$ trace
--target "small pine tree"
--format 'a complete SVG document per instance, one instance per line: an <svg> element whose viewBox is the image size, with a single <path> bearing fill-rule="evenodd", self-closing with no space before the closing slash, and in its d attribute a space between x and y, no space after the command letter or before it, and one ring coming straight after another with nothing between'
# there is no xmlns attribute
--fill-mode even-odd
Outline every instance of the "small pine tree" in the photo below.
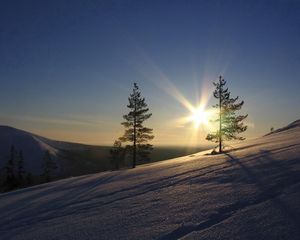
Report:
<svg viewBox="0 0 300 240"><path fill-rule="evenodd" d="M29 172L27 172L26 177L26 183L29 187L32 183L32 174Z"/></svg>
<svg viewBox="0 0 300 240"><path fill-rule="evenodd" d="M147 143L155 137L151 134L153 133L153 129L149 128L143 126L143 123L153 115L147 112L150 110L145 102L145 98L141 98L141 93L137 84L134 83L133 91L128 99L129 103L127 106L130 110L128 114L124 115L123 117L125 121L121 124L125 127L125 132L123 136L119 138L121 142L129 142L133 144L128 146L131 150L133 158L132 161L132 168L135 168L138 155L141 158L147 158L149 154L152 149L152 145Z"/></svg>
<svg viewBox="0 0 300 240"><path fill-rule="evenodd" d="M6 173L6 178L4 184L5 191L8 191L13 189L17 187L17 180L15 174L15 149L14 145L12 145L10 151L10 157L5 167Z"/></svg>
<svg viewBox="0 0 300 240"><path fill-rule="evenodd" d="M113 146L110 150L111 160L112 164L114 167L114 169L118 170L120 166L121 161L123 161L125 156L125 148L122 147L122 142L120 140L116 140L113 145Z"/></svg>
<svg viewBox="0 0 300 240"><path fill-rule="evenodd" d="M244 101L237 102L239 97L231 98L230 93L226 87L226 81L220 75L219 82L213 83L216 88L213 94L215 98L219 100L219 103L213 106L214 108L218 109L218 118L213 121L217 122L219 126L217 131L213 133L209 133L206 138L207 140L212 141L218 144L219 149L219 153L221 153L224 147L223 141L236 140L242 140L246 139L237 135L245 131L246 131L247 127L241 122L249 115L242 115L236 116L236 112L242 108Z"/></svg>
<svg viewBox="0 0 300 240"><path fill-rule="evenodd" d="M44 174L45 180L46 182L50 182L52 180L53 172L57 169L57 165L56 164L51 157L50 153L47 149L47 151L45 151L44 160L44 171L43 176Z"/></svg>
<svg viewBox="0 0 300 240"><path fill-rule="evenodd" d="M24 176L25 172L24 169L24 165L23 152L21 151L19 151L19 159L17 165L17 173L19 185L23 185L24 183Z"/></svg>

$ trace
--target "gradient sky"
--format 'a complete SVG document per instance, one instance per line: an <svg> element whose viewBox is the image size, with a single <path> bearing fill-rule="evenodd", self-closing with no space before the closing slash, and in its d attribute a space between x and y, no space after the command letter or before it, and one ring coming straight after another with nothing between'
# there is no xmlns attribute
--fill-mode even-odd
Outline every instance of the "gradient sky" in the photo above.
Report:
<svg viewBox="0 0 300 240"><path fill-rule="evenodd" d="M278 128L300 118L300 1L292 0L229 1L222 0L192 1L186 0L176 1L156 0L65 1L61 0L37 1L25 1L3 0L0 9L0 124L16 127L55 139L92 144L111 144L123 131L121 124L122 116L126 111L127 97L131 91L133 82L137 82L153 114L147 125L154 128L155 138L154 143L168 145L188 145L194 131L192 126L178 124L177 119L190 113L178 100L175 88L195 106L200 98L209 98L207 109L216 102L211 96L213 82L222 73L233 95L239 95L245 102L243 112L249 114L248 120L249 128L245 136L251 138L265 134L272 126ZM205 144L206 129L200 128L197 133L199 144Z"/></svg>

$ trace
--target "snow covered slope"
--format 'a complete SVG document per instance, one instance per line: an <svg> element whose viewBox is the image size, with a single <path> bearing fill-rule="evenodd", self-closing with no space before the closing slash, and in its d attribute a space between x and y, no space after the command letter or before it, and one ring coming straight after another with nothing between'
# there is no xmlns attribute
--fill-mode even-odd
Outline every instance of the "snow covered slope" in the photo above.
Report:
<svg viewBox="0 0 300 240"><path fill-rule="evenodd" d="M34 174L38 174L42 172L43 162L43 158L45 154L45 151L49 151L51 155L55 158L58 152L58 150L53 147L42 138L36 135L20 130L11 127L5 126L0 126L0 169L3 168L10 157L10 149L13 144L16 151L22 151L24 158L25 168Z"/></svg>
<svg viewBox="0 0 300 240"><path fill-rule="evenodd" d="M298 121L295 121L288 125L282 128L280 128L276 130L273 131L273 132L266 134L268 135L284 131L299 127L300 125L300 120L296 120Z"/></svg>
<svg viewBox="0 0 300 240"><path fill-rule="evenodd" d="M0 195L0 239L44 239L161 239L295 239L300 239L300 123L297 126L257 139L238 144L226 154L211 156L203 152L189 156L142 166L133 169L89 175L66 179L13 192Z"/></svg>
<svg viewBox="0 0 300 240"><path fill-rule="evenodd" d="M0 126L0 171L2 170L9 159L11 146L14 145L17 155L19 151L23 152L25 170L30 172L34 175L38 175L42 173L43 169L45 152L48 150L52 156L52 159L55 160L59 168L57 173L58 177L80 175L109 169L109 161L107 156L109 155L109 147L95 146L51 140L22 130L6 126Z"/></svg>

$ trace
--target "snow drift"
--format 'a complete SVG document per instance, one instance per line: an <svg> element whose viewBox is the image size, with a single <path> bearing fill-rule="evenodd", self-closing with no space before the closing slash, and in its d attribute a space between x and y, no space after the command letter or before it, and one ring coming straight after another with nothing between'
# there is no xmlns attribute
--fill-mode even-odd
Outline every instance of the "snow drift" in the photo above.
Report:
<svg viewBox="0 0 300 240"><path fill-rule="evenodd" d="M292 128L288 128L270 135L236 145L231 150L224 154L211 156L204 152L157 163L140 166L135 169L102 173L71 178L0 195L0 226L1 238L6 239L143 239L279 239L300 239L300 128L299 124Z"/></svg>

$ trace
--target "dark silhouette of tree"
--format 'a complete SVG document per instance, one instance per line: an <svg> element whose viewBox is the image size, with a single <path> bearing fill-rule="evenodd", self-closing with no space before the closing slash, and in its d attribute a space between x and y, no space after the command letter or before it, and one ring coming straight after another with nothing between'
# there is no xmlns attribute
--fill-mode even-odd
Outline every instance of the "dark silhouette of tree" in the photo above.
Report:
<svg viewBox="0 0 300 240"><path fill-rule="evenodd" d="M46 182L50 182L52 179L54 171L57 169L57 165L56 164L51 157L49 150L45 151L44 160L44 171L43 176L44 174L45 180Z"/></svg>
<svg viewBox="0 0 300 240"><path fill-rule="evenodd" d="M219 126L217 131L213 133L209 133L206 138L207 140L212 141L218 144L219 149L219 153L221 153L224 147L223 141L236 140L242 140L246 139L237 135L247 130L247 126L242 122L248 115L240 115L236 116L236 112L242 108L244 101L238 102L239 97L233 98L229 95L231 94L226 86L226 81L220 75L219 82L213 83L216 88L213 94L215 98L219 100L219 103L213 106L215 108L218 110L218 118L212 121L217 122Z"/></svg>
<svg viewBox="0 0 300 240"><path fill-rule="evenodd" d="M13 144L10 149L10 156L8 161L3 169L5 172L4 176L4 180L2 184L2 189L5 191L10 191L15 189L19 187L23 187L27 185L31 185L32 183L32 177L31 173L26 173L25 169L24 168L24 159L22 150L21 149L18 153L15 148Z"/></svg>
<svg viewBox="0 0 300 240"><path fill-rule="evenodd" d="M24 183L24 176L25 174L24 165L23 152L21 151L19 151L19 157L17 165L17 174L19 185L23 185Z"/></svg>
<svg viewBox="0 0 300 240"><path fill-rule="evenodd" d="M29 172L27 172L26 177L26 183L29 187L32 183L32 174Z"/></svg>
<svg viewBox="0 0 300 240"><path fill-rule="evenodd" d="M120 140L116 140L113 145L113 146L110 150L111 160L112 164L114 167L114 169L118 170L122 161L124 161L125 154L126 152L126 148L122 147L122 142Z"/></svg>
<svg viewBox="0 0 300 240"><path fill-rule="evenodd" d="M131 151L133 157L132 162L132 168L135 168L137 159L137 155L138 157L146 159L153 148L153 145L147 143L154 138L153 134L153 129L149 128L143 126L143 123L153 115L147 112L150 110L145 102L145 98L142 98L137 84L134 83L133 91L128 99L129 103L127 106L130 110L128 114L124 115L123 117L125 121L121 124L125 127L125 132L123 136L119 138L121 142L129 142L133 145L126 145Z"/></svg>
<svg viewBox="0 0 300 240"><path fill-rule="evenodd" d="M17 187L17 180L15 174L15 149L14 145L12 145L10 151L10 157L5 167L6 173L6 178L4 184L5 191L8 191L12 190Z"/></svg>

